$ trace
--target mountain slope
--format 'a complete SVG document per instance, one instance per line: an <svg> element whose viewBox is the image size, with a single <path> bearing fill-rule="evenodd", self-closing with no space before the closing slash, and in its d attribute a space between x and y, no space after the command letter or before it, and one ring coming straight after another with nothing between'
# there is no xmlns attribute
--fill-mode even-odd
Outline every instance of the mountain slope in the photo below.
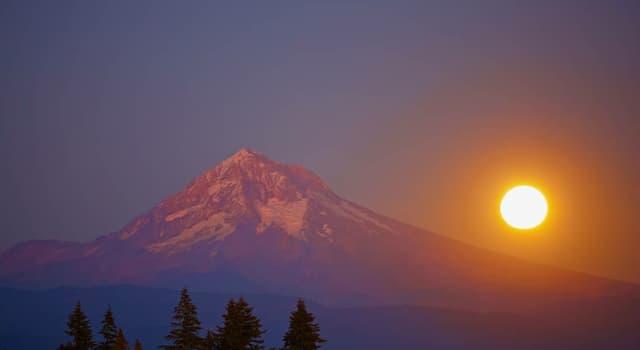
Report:
<svg viewBox="0 0 640 350"><path fill-rule="evenodd" d="M173 287L187 285L203 290L237 292L249 291L308 296L328 303L403 303L452 306L480 310L532 311L557 305L570 308L575 303L610 296L639 296L640 292L636 286L531 263L487 251L410 226L380 215L338 196L316 175L302 167L277 163L256 152L243 149L195 179L182 190L133 220L121 230L84 244L50 241L34 241L21 244L0 255L0 279L7 285L39 287L125 283Z"/></svg>

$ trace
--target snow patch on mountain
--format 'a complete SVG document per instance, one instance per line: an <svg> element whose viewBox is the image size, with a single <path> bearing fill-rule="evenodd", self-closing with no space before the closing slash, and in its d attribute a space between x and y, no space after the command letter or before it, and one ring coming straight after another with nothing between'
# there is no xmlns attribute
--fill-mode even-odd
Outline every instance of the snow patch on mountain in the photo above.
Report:
<svg viewBox="0 0 640 350"><path fill-rule="evenodd" d="M187 250L198 243L213 240L220 241L236 230L236 225L226 222L226 213L217 213L212 215L207 219L199 222L192 226L184 230L170 239L147 246L147 251L156 252L168 251L171 253L175 253Z"/></svg>
<svg viewBox="0 0 640 350"><path fill-rule="evenodd" d="M354 205L344 200L334 201L321 195L318 199L323 206L335 214L339 216L365 225L372 226L379 229L381 231L372 231L376 233L389 232L395 232L392 228L383 222Z"/></svg>
<svg viewBox="0 0 640 350"><path fill-rule="evenodd" d="M317 235L321 237L326 239L329 243L333 243L334 240L333 235L333 230L330 226L330 225L325 223L321 228L316 231Z"/></svg>
<svg viewBox="0 0 640 350"><path fill-rule="evenodd" d="M211 185L207 190L208 195L213 197L210 198L215 201L219 201L217 195L221 193L225 193L229 191L233 191L234 189L238 187L238 182L230 180L220 180Z"/></svg>
<svg viewBox="0 0 640 350"><path fill-rule="evenodd" d="M304 198L299 200L290 202L281 200L277 198L270 198L266 204L259 201L255 201L255 207L260 217L260 222L256 229L258 233L263 232L272 225L281 227L288 235L305 240L302 230L305 224L304 218L308 208L308 199Z"/></svg>
<svg viewBox="0 0 640 350"><path fill-rule="evenodd" d="M201 203L200 205L197 205L179 210L170 214L165 217L164 221L167 222L171 222L177 219L179 219L191 213L192 212L196 211L202 207Z"/></svg>

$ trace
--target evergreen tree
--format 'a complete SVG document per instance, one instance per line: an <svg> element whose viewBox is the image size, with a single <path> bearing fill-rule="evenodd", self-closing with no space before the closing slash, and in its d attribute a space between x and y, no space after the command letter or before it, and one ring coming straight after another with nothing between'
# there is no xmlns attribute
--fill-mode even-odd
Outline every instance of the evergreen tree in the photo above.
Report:
<svg viewBox="0 0 640 350"><path fill-rule="evenodd" d="M59 350L74 350L74 346L69 342L65 343L67 344L62 344L56 349Z"/></svg>
<svg viewBox="0 0 640 350"><path fill-rule="evenodd" d="M168 350L196 350L201 348L202 340L199 335L201 328L201 324L197 316L197 307L193 304L186 288L182 288L179 304L175 307L173 319L171 323L172 330L165 338L171 343L160 347L163 349Z"/></svg>
<svg viewBox="0 0 640 350"><path fill-rule="evenodd" d="M241 297L237 302L230 300L227 305L223 317L223 325L217 327L217 333L215 336L215 348L218 350L260 350L264 349L262 336L265 332L262 329L261 321L253 314L253 308Z"/></svg>
<svg viewBox="0 0 640 350"><path fill-rule="evenodd" d="M83 311L82 311L80 303L78 301L73 311L69 316L66 334L72 337L72 345L74 350L89 350L94 348L95 344L92 337L92 331L90 323Z"/></svg>
<svg viewBox="0 0 640 350"><path fill-rule="evenodd" d="M134 347L134 350L143 350L140 342L138 339L136 339Z"/></svg>
<svg viewBox="0 0 640 350"><path fill-rule="evenodd" d="M313 314L307 311L306 306L303 300L298 299L296 310L291 313L290 318L289 328L283 339L284 345L283 350L317 350L326 341L320 337L319 330L320 332L319 325L315 321Z"/></svg>
<svg viewBox="0 0 640 350"><path fill-rule="evenodd" d="M215 333L209 330L208 329L206 335L203 340L203 344L202 349L205 350L214 350L218 348L218 338Z"/></svg>
<svg viewBox="0 0 640 350"><path fill-rule="evenodd" d="M112 311L110 305L106 312L102 321L102 327L99 333L103 336L103 341L98 345L97 350L112 350L116 343L116 338L118 334L118 329L116 326Z"/></svg>
<svg viewBox="0 0 640 350"><path fill-rule="evenodd" d="M114 346L112 349L115 350L129 350L129 346L127 341L121 328L119 328L117 333Z"/></svg>

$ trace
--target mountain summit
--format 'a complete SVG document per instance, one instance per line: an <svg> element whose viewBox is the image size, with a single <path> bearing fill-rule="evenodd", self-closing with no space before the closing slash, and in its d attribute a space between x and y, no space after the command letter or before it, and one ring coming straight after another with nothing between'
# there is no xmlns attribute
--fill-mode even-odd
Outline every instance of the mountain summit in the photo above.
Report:
<svg viewBox="0 0 640 350"><path fill-rule="evenodd" d="M368 231L375 229L376 223L380 232L383 227L373 215L336 196L318 176L303 167L278 163L255 151L242 149L232 156L196 178L180 192L164 200L148 214L138 218L115 235L122 240L131 240L144 247L147 252L170 255L190 252L208 247L210 254L217 254L227 237L236 233L248 231L256 235L276 232L301 241L322 240L333 244L333 230L329 222L318 223L315 216L327 216L331 214L354 219L364 225L373 224Z"/></svg>
<svg viewBox="0 0 640 350"><path fill-rule="evenodd" d="M174 254L189 251L201 244L215 246L216 242L221 242L240 227L251 222L255 223L255 233L262 233L271 228L278 229L292 237L307 240L313 233L306 224L305 217L312 201L333 196L327 186L313 173L301 167L286 165L275 162L256 152L243 149L192 181L185 189L161 202L153 211L155 215L151 217L143 217L141 221L135 221L124 229L118 236L122 239L138 239L137 235L141 235L144 224L151 224L155 227L154 234L140 238L149 252ZM211 252L217 252L214 247Z"/></svg>
<svg viewBox="0 0 640 350"><path fill-rule="evenodd" d="M0 256L0 281L8 285L37 287L126 283L173 287L190 286L204 290L246 292L268 292L312 297L321 301L340 303L410 303L464 307L476 309L528 309L527 301L532 299L557 301L568 295L585 298L639 294L636 286L535 264L487 251L395 221L345 199L336 194L314 173L300 166L278 163L255 151L243 149L197 177L182 190L164 200L147 212L135 218L120 230L87 243L51 241L32 241L20 244Z"/></svg>

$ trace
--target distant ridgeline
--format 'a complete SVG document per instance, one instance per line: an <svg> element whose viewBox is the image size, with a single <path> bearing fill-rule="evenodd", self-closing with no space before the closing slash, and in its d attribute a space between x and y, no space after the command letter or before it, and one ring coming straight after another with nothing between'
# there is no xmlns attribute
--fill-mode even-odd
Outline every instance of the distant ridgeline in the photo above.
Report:
<svg viewBox="0 0 640 350"><path fill-rule="evenodd" d="M334 350L365 349L369 350L408 349L466 349L483 350L506 349L543 349L547 350L588 349L622 349L637 350L640 343L639 323L640 307L623 299L610 299L578 308L566 315L563 310L545 319L530 316L505 313L482 313L459 310L407 305L344 307L327 306L308 300L306 304L322 327L322 338L329 340L322 348ZM106 327L117 335L117 329L123 328L123 338L138 339L145 349L154 349L161 345L172 345L172 341L165 339L172 331L171 321L178 294L176 290L129 286L107 286L90 288L59 288L47 290L21 290L0 288L0 349L15 350L53 349L74 339L64 333L68 330L69 312L81 301L81 310L93 327L92 340L98 343L103 341L102 329L106 310L110 305L116 327ZM260 321L265 348L283 345L283 335L288 332L290 325L286 315L297 308L297 298L262 294L248 294L244 297L254 308L252 314ZM226 313L225 306L233 299L238 302L237 295L200 292L192 292L193 305L198 305L197 313L202 329L198 336L207 339L207 330L219 333L217 321Z"/></svg>

